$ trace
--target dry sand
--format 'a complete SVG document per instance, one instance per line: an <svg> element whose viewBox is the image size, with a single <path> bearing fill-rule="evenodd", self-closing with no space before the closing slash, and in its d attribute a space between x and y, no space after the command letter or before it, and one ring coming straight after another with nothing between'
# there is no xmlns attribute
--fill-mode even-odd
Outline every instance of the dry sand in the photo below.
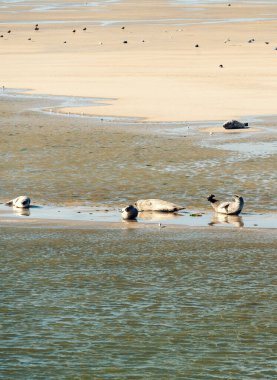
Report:
<svg viewBox="0 0 277 380"><path fill-rule="evenodd" d="M105 6L89 7L83 1L75 9L52 9L47 12L11 7L21 12L1 12L0 39L0 55L1 85L11 88L28 88L32 93L109 98L103 106L78 108L78 112L87 114L138 117L151 121L218 120L244 117L248 115L276 114L277 73L276 62L277 31L276 20L269 20L277 15L277 5L252 5L234 4L230 7L224 4L195 7L176 6L172 1L127 0ZM68 108L63 112L76 112L76 108ZM35 23L39 23L39 31L34 30Z"/></svg>

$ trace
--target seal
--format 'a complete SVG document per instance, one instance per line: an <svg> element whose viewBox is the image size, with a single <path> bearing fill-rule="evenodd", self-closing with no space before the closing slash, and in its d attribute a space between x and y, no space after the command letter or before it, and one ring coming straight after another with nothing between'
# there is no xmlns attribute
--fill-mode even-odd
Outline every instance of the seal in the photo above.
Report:
<svg viewBox="0 0 277 380"><path fill-rule="evenodd" d="M185 207L166 201L158 199L144 199L142 200L138 200L135 204L136 208L137 206L138 211L150 211L169 212L176 212L185 208Z"/></svg>
<svg viewBox="0 0 277 380"><path fill-rule="evenodd" d="M229 215L238 215L242 210L244 205L244 201L242 197L238 195L234 195L233 200L231 201L224 201L222 202L216 199L215 200L215 195L211 194L212 195L209 195L207 199L211 204L212 208L218 213Z"/></svg>
<svg viewBox="0 0 277 380"><path fill-rule="evenodd" d="M31 199L27 196L20 196L18 197L13 199L5 203L5 205L10 206L12 206L18 208L29 208L31 203Z"/></svg>
<svg viewBox="0 0 277 380"><path fill-rule="evenodd" d="M138 212L137 208L132 205L129 205L121 210L122 218L122 219L127 220L133 220L137 218Z"/></svg>

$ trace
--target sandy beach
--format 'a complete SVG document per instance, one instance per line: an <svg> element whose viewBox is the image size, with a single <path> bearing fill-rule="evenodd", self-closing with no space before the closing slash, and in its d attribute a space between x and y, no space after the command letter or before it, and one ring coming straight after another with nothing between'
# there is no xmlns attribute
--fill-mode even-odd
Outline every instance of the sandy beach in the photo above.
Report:
<svg viewBox="0 0 277 380"><path fill-rule="evenodd" d="M63 2L65 7L52 8L48 12L38 7L31 9L14 5L1 13L0 37L1 57L1 84L7 88L28 89L29 93L38 94L76 96L104 99L98 106L64 107L63 112L76 112L94 115L143 118L148 121L165 121L220 120L246 117L250 115L271 115L276 113L275 98L277 87L276 61L277 31L276 24L277 4L214 4L197 6L176 4L172 1L133 1L127 0L94 7L81 3L72 10ZM37 23L39 30L34 30Z"/></svg>

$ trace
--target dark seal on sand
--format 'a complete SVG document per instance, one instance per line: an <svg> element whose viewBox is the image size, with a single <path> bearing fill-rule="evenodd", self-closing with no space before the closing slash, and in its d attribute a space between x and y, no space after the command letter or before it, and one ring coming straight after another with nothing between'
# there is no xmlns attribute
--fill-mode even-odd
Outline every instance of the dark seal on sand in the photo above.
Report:
<svg viewBox="0 0 277 380"><path fill-rule="evenodd" d="M226 129L244 129L248 127L248 123L242 123L236 120L231 120L233 121L229 121L224 124L223 123L223 128Z"/></svg>

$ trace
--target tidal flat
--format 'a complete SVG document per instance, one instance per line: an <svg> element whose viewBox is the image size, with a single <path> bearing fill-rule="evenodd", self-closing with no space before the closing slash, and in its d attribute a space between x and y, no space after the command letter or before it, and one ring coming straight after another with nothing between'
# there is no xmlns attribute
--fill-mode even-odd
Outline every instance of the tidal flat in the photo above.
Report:
<svg viewBox="0 0 277 380"><path fill-rule="evenodd" d="M2 203L20 194L29 194L36 205L107 206L119 207L134 203L137 199L152 198L160 198L184 205L188 209L211 210L206 198L211 192L221 199L229 198L236 192L244 197L246 203L244 213L269 213L276 212L275 190L277 181L276 176L276 119L272 117L252 120L250 129L240 134L225 134L221 127L222 121L203 123L151 123L140 121L125 121L88 117L78 117L42 112L43 107L49 109L53 105L49 99L21 96L1 96L0 122L1 132L1 180L0 199ZM245 152L239 148L248 144L264 144L272 147L267 153L253 148L253 155L249 150ZM220 133L208 134L202 129L203 125L217 128Z"/></svg>
<svg viewBox="0 0 277 380"><path fill-rule="evenodd" d="M64 115L42 111L53 106L51 99L15 95L11 97L2 95L0 108L1 148L1 179L0 198L2 203L19 194L30 194L34 205L29 215L15 215L10 207L0 205L1 330L1 379L195 379L203 380L222 379L276 379L276 370L274 353L276 330L276 228L271 220L265 228L238 228L231 221L227 229L208 226L210 208L206 200L207 194L214 192L221 197L240 192L247 202L242 217L246 225L254 214L257 221L275 215L276 153L260 154L223 149L228 144L275 142L275 118L252 119L254 132L227 135L219 130L211 135L201 128L220 128L221 122L205 123L152 123ZM137 223L120 223L115 212L121 206L146 197L156 197L184 204L187 210L200 210L204 216L192 220L205 220L206 226L184 227L165 215L163 220L140 217ZM183 217L186 223L190 216L187 212ZM215 225L227 222L214 220Z"/></svg>

